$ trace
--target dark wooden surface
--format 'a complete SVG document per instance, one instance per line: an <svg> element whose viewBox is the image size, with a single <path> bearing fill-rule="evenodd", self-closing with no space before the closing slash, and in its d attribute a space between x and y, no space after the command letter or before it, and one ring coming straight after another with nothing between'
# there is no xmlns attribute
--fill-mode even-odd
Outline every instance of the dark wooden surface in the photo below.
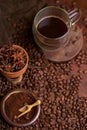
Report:
<svg viewBox="0 0 87 130"><path fill-rule="evenodd" d="M10 42L11 42L13 34L16 32L15 27L14 29L14 24L18 23L19 21L24 20L26 25L27 22L28 24L28 26L30 26L32 22L34 17L38 10L45 6L46 2L43 1L45 0L36 0L30 1L32 0L24 0L26 1L20 0L0 0L0 45Z"/></svg>

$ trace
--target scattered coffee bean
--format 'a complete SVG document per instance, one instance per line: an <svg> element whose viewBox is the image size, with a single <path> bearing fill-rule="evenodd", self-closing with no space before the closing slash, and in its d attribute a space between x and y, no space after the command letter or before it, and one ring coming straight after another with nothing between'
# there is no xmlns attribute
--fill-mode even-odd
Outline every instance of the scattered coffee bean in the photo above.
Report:
<svg viewBox="0 0 87 130"><path fill-rule="evenodd" d="M75 58L70 61L62 63L53 63L47 60L44 55L40 52L38 50L33 40L32 35L29 35L28 31L28 27L22 20L18 22L20 23L15 23L15 20L13 26L17 31L17 33L13 35L13 43L17 43L25 48L29 54L30 61L29 63L30 65L27 70L23 77L23 81L19 84L15 85L12 84L1 75L0 76L0 98L4 97L4 96L7 92L16 88L22 88L29 89L29 91L34 93L42 102L41 107L41 111L40 116L37 121L33 124L29 126L26 127L14 128L6 123L4 119L0 116L0 129L3 130L31 130L81 130L86 130L87 128L87 121L86 123L87 117L87 98L82 97L81 99L78 95L79 86L82 80L83 76L83 70L82 69L81 71L79 66L83 65L87 65L87 52L84 50L80 51L80 52ZM79 71L74 74L72 74L73 69L72 64L74 64L78 66L78 70ZM60 4L60 0L59 0L55 2L58 6L58 4L62 6L63 8L66 8L65 4L64 7ZM74 2L72 6L76 6L76 2ZM87 72L85 71L84 71L85 74Z"/></svg>

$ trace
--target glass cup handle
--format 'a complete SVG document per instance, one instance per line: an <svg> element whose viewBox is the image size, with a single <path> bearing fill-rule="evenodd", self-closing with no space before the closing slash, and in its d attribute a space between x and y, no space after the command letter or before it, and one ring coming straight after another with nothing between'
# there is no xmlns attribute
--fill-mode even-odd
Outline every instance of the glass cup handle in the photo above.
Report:
<svg viewBox="0 0 87 130"><path fill-rule="evenodd" d="M70 12L69 13L69 17L72 23L72 25L73 25L78 22L81 16L81 10L76 8L77 9L75 9Z"/></svg>

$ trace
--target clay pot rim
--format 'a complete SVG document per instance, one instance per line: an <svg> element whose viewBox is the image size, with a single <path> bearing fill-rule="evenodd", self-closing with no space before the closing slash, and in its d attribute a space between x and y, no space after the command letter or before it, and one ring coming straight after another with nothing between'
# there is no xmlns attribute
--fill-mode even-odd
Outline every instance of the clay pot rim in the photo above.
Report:
<svg viewBox="0 0 87 130"><path fill-rule="evenodd" d="M3 75L9 78L15 78L19 76L13 76L16 75L14 74L19 75L19 72L21 74L22 73L23 74L27 68L28 67L29 57L29 56L26 50L22 47L18 45L14 44L12 46L16 48L19 48L23 50L26 55L26 61L25 66L21 69L17 71L13 72L4 71L3 69L0 70Z"/></svg>
<svg viewBox="0 0 87 130"><path fill-rule="evenodd" d="M13 94L16 93L24 92L25 93L29 93L36 101L36 97L33 95L34 94L27 89L17 89L13 90L6 94L5 97L4 96L1 102L1 113L3 117L8 123L9 124L13 126L21 127L24 126L28 126L34 123L37 119L39 117L41 108L39 104L37 107L37 113L36 114L30 122L26 123L16 123L10 120L6 114L5 109L5 102L8 98L9 97Z"/></svg>

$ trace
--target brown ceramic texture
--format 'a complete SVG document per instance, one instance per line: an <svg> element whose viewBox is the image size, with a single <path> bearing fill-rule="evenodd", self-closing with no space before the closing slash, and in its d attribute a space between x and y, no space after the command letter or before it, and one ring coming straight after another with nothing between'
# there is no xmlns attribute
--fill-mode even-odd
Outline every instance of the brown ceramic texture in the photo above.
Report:
<svg viewBox="0 0 87 130"><path fill-rule="evenodd" d="M15 78L19 77L19 76L24 74L26 72L28 65L29 58L28 54L25 49L20 46L16 45L14 45L12 46L16 48L14 49L18 48L22 50L23 50L26 55L26 60L27 58L25 66L20 70L16 72L9 72L1 70L1 72L5 77L10 78Z"/></svg>
<svg viewBox="0 0 87 130"><path fill-rule="evenodd" d="M35 97L31 92L30 94L30 91L26 89L16 89L12 91L11 91L8 93L6 95L2 100L1 105L1 111L2 115L4 118L10 125L14 126L23 127L21 126L26 126L30 125L36 121L39 116L40 112L40 105L36 106L33 108L31 110L28 114L26 114L18 119L13 119L15 118L14 116L19 113L18 110L18 109L22 107L21 105L25 104L23 103L28 103L32 104L32 103L36 102L37 99ZM33 116L32 114L33 111ZM14 100L14 104L13 102ZM10 108L10 112L9 110Z"/></svg>

